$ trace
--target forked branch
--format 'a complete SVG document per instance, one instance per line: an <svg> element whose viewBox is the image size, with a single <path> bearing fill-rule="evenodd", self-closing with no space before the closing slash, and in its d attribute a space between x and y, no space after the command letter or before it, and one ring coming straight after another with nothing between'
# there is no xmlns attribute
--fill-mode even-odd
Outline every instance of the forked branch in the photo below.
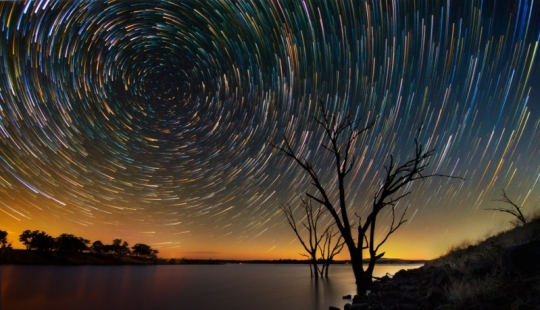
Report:
<svg viewBox="0 0 540 310"><path fill-rule="evenodd" d="M521 207L519 206L510 199L507 195L504 189L502 189L502 195L501 193L502 198L494 200L497 201L502 202L507 204L511 206L508 208L488 208L485 210L491 210L498 211L506 213L513 215L516 219L516 221L512 221L510 222L516 226L522 225L526 225L526 220L521 210Z"/></svg>

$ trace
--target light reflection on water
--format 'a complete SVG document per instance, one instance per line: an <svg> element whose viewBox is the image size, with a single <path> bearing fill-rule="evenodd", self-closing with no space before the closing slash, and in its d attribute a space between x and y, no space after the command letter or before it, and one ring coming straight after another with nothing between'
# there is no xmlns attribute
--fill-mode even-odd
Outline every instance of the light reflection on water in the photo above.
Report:
<svg viewBox="0 0 540 310"><path fill-rule="evenodd" d="M0 310L18 309L39 310L68 309L184 309L197 310L216 309L229 310L248 309L269 310L282 309L309 310L326 309L330 306L343 307L346 301L341 297L348 294L354 295L356 288L351 268L347 265L331 265L329 279L314 280L310 277L308 265L243 265L195 265L129 266L0 266ZM376 268L374 276L382 276L388 273L393 274L401 269L415 268L420 265L381 265Z"/></svg>

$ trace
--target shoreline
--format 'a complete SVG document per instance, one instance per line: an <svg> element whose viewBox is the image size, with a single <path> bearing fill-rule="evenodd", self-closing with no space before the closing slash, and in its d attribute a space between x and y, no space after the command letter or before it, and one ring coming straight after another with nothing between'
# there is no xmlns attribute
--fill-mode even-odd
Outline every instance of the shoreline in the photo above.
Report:
<svg viewBox="0 0 540 310"><path fill-rule="evenodd" d="M86 265L182 265L212 265L235 264L309 264L310 262L306 260L283 259L271 260L238 260L216 259L187 259L183 258L179 259L173 258L169 259L163 258L149 258L133 256L119 256L111 254L102 254L85 252L79 253L42 252L19 249L11 249L0 256L0 265L55 265L60 266L65 265L69 266ZM381 265L399 265L426 264L429 260L411 260L395 259L389 258L380 262ZM350 263L345 260L337 260L330 263L333 265L346 265Z"/></svg>

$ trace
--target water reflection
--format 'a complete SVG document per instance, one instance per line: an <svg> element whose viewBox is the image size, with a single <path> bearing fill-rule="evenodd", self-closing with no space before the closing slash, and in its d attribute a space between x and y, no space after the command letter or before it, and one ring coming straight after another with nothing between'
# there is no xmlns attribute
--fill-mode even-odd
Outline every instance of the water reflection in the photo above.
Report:
<svg viewBox="0 0 540 310"><path fill-rule="evenodd" d="M313 301L313 305L314 309L328 309L329 305L329 301L336 300L331 306L341 307L341 297L347 293L341 290L348 285L344 284L346 285L334 285L334 280L330 277L331 278L323 278L317 279L311 278L311 294Z"/></svg>
<svg viewBox="0 0 540 310"><path fill-rule="evenodd" d="M342 295L355 294L356 288L350 266L332 266L330 270L330 278L314 280L309 274L309 267L305 265L249 265L175 266L81 266L77 267L57 266L0 266L0 310L21 309L194 309L252 309L267 310L282 309L296 309L301 310L326 309L330 306L343 307ZM387 266L376 271L380 277L388 272L393 273L405 266Z"/></svg>
<svg viewBox="0 0 540 310"><path fill-rule="evenodd" d="M144 296L153 291L147 289L153 286L156 280L155 273L156 267L140 267L135 269L131 267L95 267L91 266L79 267L71 267L3 266L1 270L1 296L0 309L95 309L100 308L104 309L121 307L137 300L144 300Z"/></svg>

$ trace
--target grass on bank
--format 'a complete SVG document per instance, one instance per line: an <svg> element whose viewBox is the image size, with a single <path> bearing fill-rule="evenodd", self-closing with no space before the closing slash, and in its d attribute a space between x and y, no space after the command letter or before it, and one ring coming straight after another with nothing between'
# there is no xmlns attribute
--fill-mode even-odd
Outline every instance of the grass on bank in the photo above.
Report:
<svg viewBox="0 0 540 310"><path fill-rule="evenodd" d="M539 273L514 275L510 276L503 272L504 256L506 249L515 246L540 241L540 217L536 216L526 224L499 233L473 245L465 243L450 249L448 253L426 264L426 266L448 266L452 269L458 271L450 276L450 282L445 288L448 304L439 309L475 309L475 305L493 305L494 309L501 309L496 306L503 304L510 304L511 309L540 309L540 277Z"/></svg>

